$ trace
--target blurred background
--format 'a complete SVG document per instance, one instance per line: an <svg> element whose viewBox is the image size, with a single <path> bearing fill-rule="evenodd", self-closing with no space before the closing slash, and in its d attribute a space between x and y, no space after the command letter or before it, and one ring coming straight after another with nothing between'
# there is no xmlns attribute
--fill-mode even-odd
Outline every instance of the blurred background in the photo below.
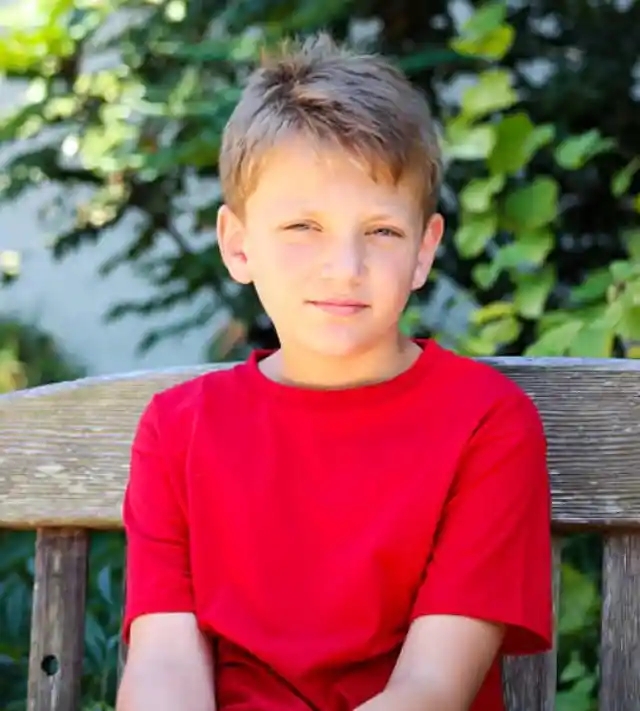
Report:
<svg viewBox="0 0 640 711"><path fill-rule="evenodd" d="M219 201L217 162L221 130L262 47L287 36L324 29L362 49L380 51L394 58L429 98L440 127L448 170L441 205L449 229L429 283L406 310L403 326L408 333L434 337L455 350L474 356L513 355L639 358L640 349L640 3L631 0L519 0L479 3L451 0L0 0L0 392L76 377L242 358L250 347L274 345L275 335L250 289L239 290L229 282L216 247L215 216ZM590 711L596 708L600 549L596 538L575 535L565 542L560 619L559 711ZM113 708L122 576L122 535L101 533L93 538L83 691L85 711ZM25 707L33 554L31 533L0 532L0 711L22 711Z"/></svg>

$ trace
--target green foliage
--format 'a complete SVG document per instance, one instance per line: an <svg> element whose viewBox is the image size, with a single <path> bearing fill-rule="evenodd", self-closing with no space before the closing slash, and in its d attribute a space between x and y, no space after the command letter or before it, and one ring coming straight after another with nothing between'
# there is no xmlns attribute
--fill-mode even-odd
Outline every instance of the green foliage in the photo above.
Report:
<svg viewBox="0 0 640 711"><path fill-rule="evenodd" d="M33 325L23 323L13 319L0 317L0 364L5 364L7 369L4 375L0 365L0 393L24 387L78 379L85 374L85 369L61 349L52 336Z"/></svg>
<svg viewBox="0 0 640 711"><path fill-rule="evenodd" d="M122 605L124 542L121 534L94 533L91 541L85 639L85 658L82 685L85 711L107 711L106 701L115 699L118 648ZM29 645L29 632L33 577L35 535L30 532L0 531L0 627L2 631L0 638L0 698L3 702L2 711L24 711L25 706Z"/></svg>
<svg viewBox="0 0 640 711"><path fill-rule="evenodd" d="M507 22L506 3L494 2L480 7L453 41L452 46L480 60L477 81L462 94L459 110L445 118L445 150L453 161L469 163L469 177L459 192L460 219L453 242L460 258L472 262L473 293L479 303L470 315L469 328L457 342L460 349L472 355L492 356L520 342L527 356L640 356L640 241L637 215L618 233L624 251L611 261L580 269L574 284L561 280L555 258L568 228L563 212L567 199L564 173L589 170L602 157L621 161L618 143L594 128L575 135L562 134L554 124L537 124L519 101L515 72L501 65L511 47L516 32ZM599 544L589 541L587 564L577 556L585 542L569 538L564 553L559 633L560 671L557 704L558 711L596 711L597 659L600 607L599 570L592 565ZM637 156L615 173L610 183L611 198L628 203L638 213L638 198L631 193L640 162Z"/></svg>
<svg viewBox="0 0 640 711"><path fill-rule="evenodd" d="M638 355L640 336L640 267L637 228L619 232L627 251L608 264L582 270L575 285L561 281L553 260L566 229L563 211L565 197L561 172L586 170L602 156L620 160L618 143L594 128L576 135L561 135L554 125L536 123L520 104L514 71L500 64L511 48L516 33L507 20L506 5L500 1L480 6L451 45L483 62L475 83L464 91L458 112L449 116L445 124L445 149L453 160L474 162L469 171L473 176L459 192L460 220L453 240L460 257L473 262L474 295L481 303L470 319L470 329L457 343L462 350L474 355L491 356L521 341L524 333L529 333L523 352L532 356L586 356L597 357ZM637 207L637 197L629 194L640 160L637 156L614 175L610 189L613 197ZM546 152L548 169L540 173L536 161ZM638 224L637 216L630 224Z"/></svg>

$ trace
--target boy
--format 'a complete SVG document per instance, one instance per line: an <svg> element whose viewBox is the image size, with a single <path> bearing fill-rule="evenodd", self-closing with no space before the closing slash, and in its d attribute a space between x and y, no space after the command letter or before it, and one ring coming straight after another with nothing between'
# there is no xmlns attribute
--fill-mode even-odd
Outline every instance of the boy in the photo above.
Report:
<svg viewBox="0 0 640 711"><path fill-rule="evenodd" d="M500 656L546 650L551 640L550 512L544 431L535 407L515 384L489 367L449 352L430 340L416 341L402 337L397 324L410 292L425 284L444 226L435 210L441 171L437 140L427 107L407 81L381 59L344 54L323 38L271 60L253 75L225 131L219 163L226 204L219 211L218 238L223 260L237 283L253 284L279 335L279 350L253 353L243 364L191 380L155 396L143 414L135 439L123 514L128 538L127 600L123 635L131 643L117 711L502 711Z"/></svg>

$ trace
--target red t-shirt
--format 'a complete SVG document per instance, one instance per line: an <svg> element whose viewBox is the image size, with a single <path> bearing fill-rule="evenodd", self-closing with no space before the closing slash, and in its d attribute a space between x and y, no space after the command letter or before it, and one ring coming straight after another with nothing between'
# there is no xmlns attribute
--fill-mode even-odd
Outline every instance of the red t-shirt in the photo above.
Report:
<svg viewBox="0 0 640 711"><path fill-rule="evenodd" d="M513 382L487 365L454 354L427 340L420 357L410 369L385 383L336 391L322 391L282 385L265 378L257 366L264 352L256 352L244 363L190 380L155 396L143 414L133 444L130 480L123 505L128 542L127 598L124 629L126 640L132 618L149 612L193 611L202 629L210 635L216 656L216 691L221 711L348 711L384 689L412 619L429 613L464 615L508 624L505 653L536 653L549 648L551 637L550 501L543 427L533 403ZM471 711L503 710L499 661L494 664Z"/></svg>

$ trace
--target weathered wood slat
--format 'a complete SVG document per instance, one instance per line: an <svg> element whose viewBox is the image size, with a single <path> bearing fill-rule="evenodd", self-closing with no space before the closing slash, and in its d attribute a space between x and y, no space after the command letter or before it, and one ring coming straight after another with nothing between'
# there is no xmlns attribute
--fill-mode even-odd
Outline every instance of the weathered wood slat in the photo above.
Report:
<svg viewBox="0 0 640 711"><path fill-rule="evenodd" d="M50 525L72 525L99 528L121 527L121 499L128 472L129 449L135 425L144 405L155 392L222 365L131 374L126 376L93 378L0 397L0 525L16 528ZM489 360L529 392L540 409L547 429L556 526L569 527L640 527L640 487L637 476L640 466L640 361L621 360L541 359L508 358Z"/></svg>
<svg viewBox="0 0 640 711"><path fill-rule="evenodd" d="M640 535L614 534L605 539L603 567L603 600L600 660L601 673L600 686L600 711L638 711L640 707Z"/></svg>
<svg viewBox="0 0 640 711"><path fill-rule="evenodd" d="M38 532L36 545L35 576L29 670L27 711L80 711L80 688L84 651L84 620L88 548L88 536L85 530L46 529Z"/></svg>
<svg viewBox="0 0 640 711"><path fill-rule="evenodd" d="M506 658L503 667L505 701L508 711L554 711L557 681L557 634L554 643L554 649L544 654L528 656ZM559 608L561 561L561 548L562 542L559 537L554 537L553 545L554 617L557 618Z"/></svg>

